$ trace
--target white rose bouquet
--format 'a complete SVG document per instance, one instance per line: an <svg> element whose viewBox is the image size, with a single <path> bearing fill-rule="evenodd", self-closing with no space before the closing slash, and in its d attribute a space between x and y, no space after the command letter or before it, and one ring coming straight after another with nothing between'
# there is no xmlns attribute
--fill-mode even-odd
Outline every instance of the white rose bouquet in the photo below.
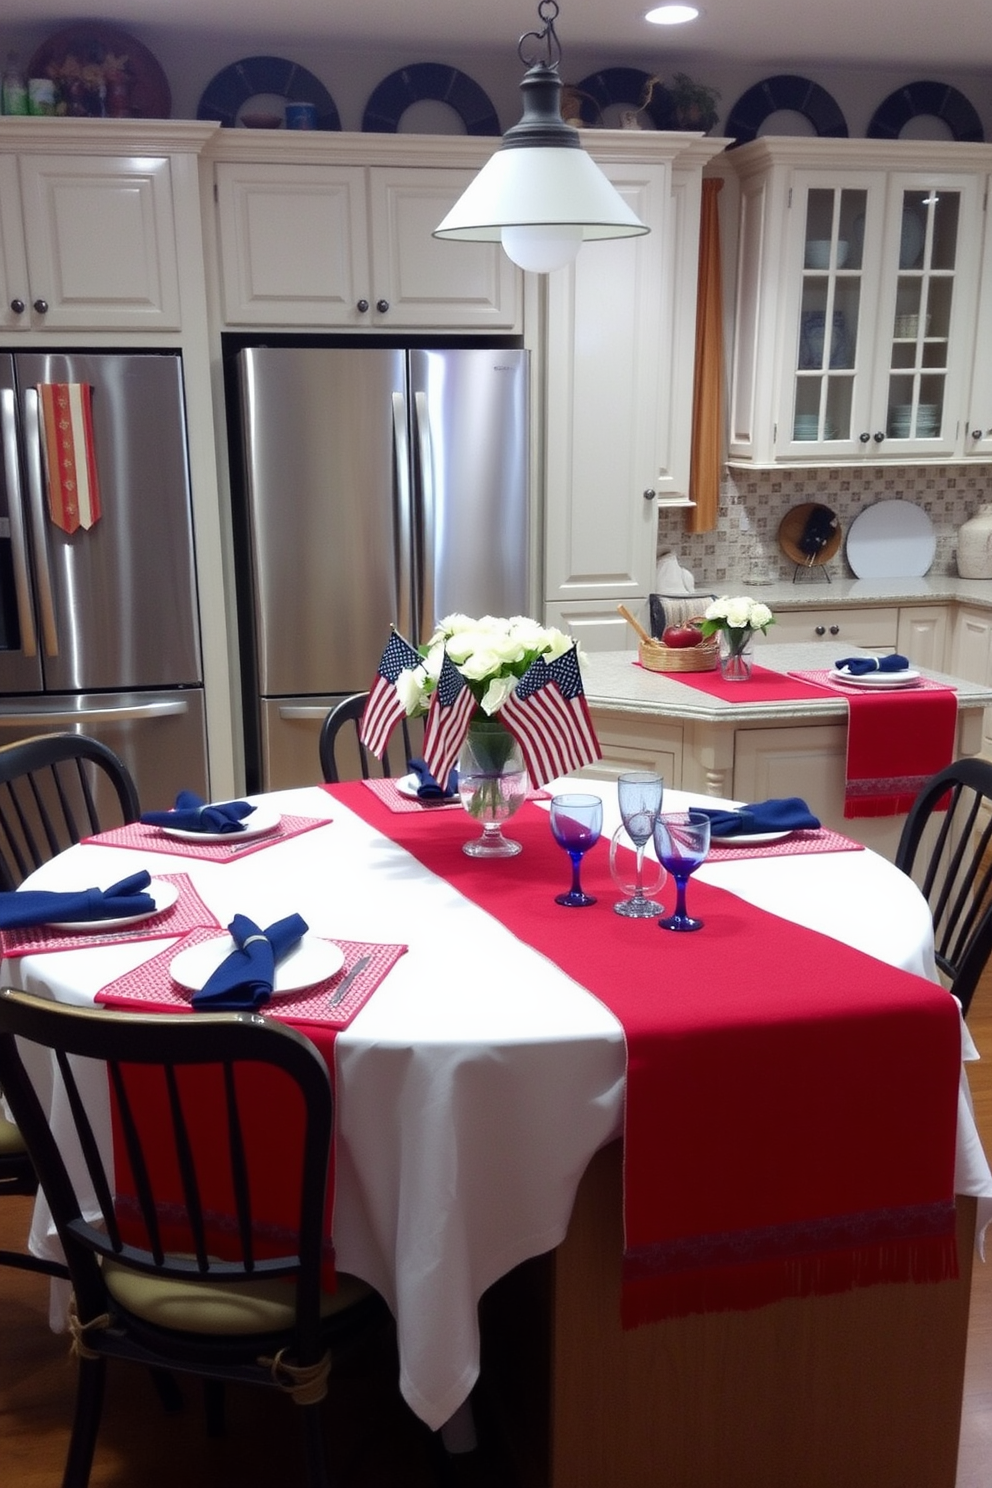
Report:
<svg viewBox="0 0 992 1488"><path fill-rule="evenodd" d="M463 614L451 614L440 621L429 641L418 649L423 659L420 665L402 672L395 685L409 717L427 714L445 654L464 677L481 711L489 717L497 714L512 691L517 679L523 676L538 657L554 660L572 648L573 639L558 629L543 627L529 617L496 618L488 615L476 620Z"/></svg>

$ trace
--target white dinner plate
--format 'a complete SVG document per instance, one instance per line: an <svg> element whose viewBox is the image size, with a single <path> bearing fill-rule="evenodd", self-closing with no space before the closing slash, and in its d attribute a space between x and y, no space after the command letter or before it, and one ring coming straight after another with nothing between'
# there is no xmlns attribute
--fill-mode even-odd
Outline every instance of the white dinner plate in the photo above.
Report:
<svg viewBox="0 0 992 1488"><path fill-rule="evenodd" d="M297 947L280 961L275 972L274 995L284 995L304 990L334 975L344 965L344 954L338 946L312 935L304 935ZM200 943L179 953L170 964L170 975L181 986L191 991L199 991L211 975L236 947L231 935L223 935Z"/></svg>
<svg viewBox="0 0 992 1488"><path fill-rule="evenodd" d="M419 780L415 774L411 773L397 779L395 783L397 792L405 797L419 799L418 794Z"/></svg>
<svg viewBox="0 0 992 1488"><path fill-rule="evenodd" d="M858 578L879 577L922 577L928 572L934 560L936 549L936 536L932 521L922 507L901 499L891 499L877 502L861 511L854 519L848 531L846 551L851 568Z"/></svg>
<svg viewBox="0 0 992 1488"><path fill-rule="evenodd" d="M868 689L889 689L913 686L919 684L921 673L909 668L896 672L871 672L857 677L845 671L834 668L829 674L830 679L851 686L864 687Z"/></svg>
<svg viewBox="0 0 992 1488"><path fill-rule="evenodd" d="M739 846L755 846L779 841L792 835L792 829L752 834L741 834L724 837L716 836L711 836L711 845L732 847Z"/></svg>
<svg viewBox="0 0 992 1488"><path fill-rule="evenodd" d="M217 842L230 843L267 834L277 829L281 820L281 814L264 808L253 810L250 816L244 819L243 829L231 832L211 832L187 830L163 825L160 829L165 835L173 839L198 842Z"/></svg>
<svg viewBox="0 0 992 1488"><path fill-rule="evenodd" d="M121 927L134 925L150 919L170 908L177 900L180 891L176 884L153 879L145 892L153 897L156 906L153 910L116 918L71 922L50 922L50 928L74 932L99 933Z"/></svg>

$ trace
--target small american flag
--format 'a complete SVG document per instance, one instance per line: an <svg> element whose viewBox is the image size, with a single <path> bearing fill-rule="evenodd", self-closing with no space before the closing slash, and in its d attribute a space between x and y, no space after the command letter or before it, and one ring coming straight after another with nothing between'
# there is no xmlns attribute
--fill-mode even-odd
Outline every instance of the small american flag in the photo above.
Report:
<svg viewBox="0 0 992 1488"><path fill-rule="evenodd" d="M445 652L436 688L432 697L424 734L423 755L426 765L436 780L445 782L457 759L476 705L474 695L461 674Z"/></svg>
<svg viewBox="0 0 992 1488"><path fill-rule="evenodd" d="M566 774L600 758L601 752L586 703L575 646L550 662L539 656L520 680L500 711L500 717L521 747L532 785L537 788L558 776Z"/></svg>
<svg viewBox="0 0 992 1488"><path fill-rule="evenodd" d="M375 681L370 691L360 724L360 740L378 758L385 749L392 729L406 714L406 709L395 686L401 672L421 665L422 659L416 650L394 630L381 656Z"/></svg>

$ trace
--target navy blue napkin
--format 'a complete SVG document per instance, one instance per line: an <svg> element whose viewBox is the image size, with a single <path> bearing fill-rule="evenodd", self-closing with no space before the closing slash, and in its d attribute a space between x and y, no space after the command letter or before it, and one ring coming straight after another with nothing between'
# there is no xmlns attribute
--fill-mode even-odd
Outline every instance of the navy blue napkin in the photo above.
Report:
<svg viewBox="0 0 992 1488"><path fill-rule="evenodd" d="M835 662L835 670L846 670L850 675L857 676L867 675L874 672L899 672L909 668L909 660L905 656L896 653L875 657L854 657L842 659Z"/></svg>
<svg viewBox="0 0 992 1488"><path fill-rule="evenodd" d="M175 807L169 811L153 811L142 814L140 819L142 823L179 829L185 831L201 831L207 833L230 833L244 830L244 821L256 808L248 801L235 801L207 804L193 791L181 791L177 797Z"/></svg>
<svg viewBox="0 0 992 1488"><path fill-rule="evenodd" d="M122 918L155 912L155 899L144 891L151 881L149 872L141 870L103 890L96 888L64 892L22 889L0 893L0 928L15 928L60 923Z"/></svg>
<svg viewBox="0 0 992 1488"><path fill-rule="evenodd" d="M451 799L458 795L458 772L456 768L450 771L446 789L442 789L438 782L432 774L423 759L415 757L408 760L409 771L416 776L418 783L417 796L423 800Z"/></svg>
<svg viewBox="0 0 992 1488"><path fill-rule="evenodd" d="M700 810L711 819L711 837L734 837L769 832L820 828L820 821L810 811L804 799L794 798L774 798L761 802L750 804L736 810L704 808L693 806L693 810Z"/></svg>
<svg viewBox="0 0 992 1488"><path fill-rule="evenodd" d="M299 942L309 927L299 914L292 914L262 930L247 916L236 914L228 928L237 945L191 999L194 1009L253 1010L265 1004L272 994L276 966Z"/></svg>

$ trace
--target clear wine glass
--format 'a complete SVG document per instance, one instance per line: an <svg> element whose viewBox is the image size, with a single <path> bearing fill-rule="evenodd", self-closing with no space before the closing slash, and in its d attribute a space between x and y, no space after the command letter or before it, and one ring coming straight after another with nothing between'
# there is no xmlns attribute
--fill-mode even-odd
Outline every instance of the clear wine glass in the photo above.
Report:
<svg viewBox="0 0 992 1488"><path fill-rule="evenodd" d="M655 820L661 809L663 794L663 778L651 770L622 773L618 779L618 802L623 825L636 850L635 882L633 895L615 904L614 911L621 916L636 918L650 918L663 913L663 905L645 895L643 880L643 865L645 848L651 839Z"/></svg>
<svg viewBox="0 0 992 1488"><path fill-rule="evenodd" d="M683 812L659 813L654 823L654 841L659 860L674 876L677 888L676 908L673 914L659 920L659 927L675 931L694 931L702 928L704 922L689 916L686 910L686 885L691 874L705 859L709 849L711 819L701 811L691 809Z"/></svg>
<svg viewBox="0 0 992 1488"><path fill-rule="evenodd" d="M581 890L580 869L583 856L599 839L602 830L603 804L599 796L569 793L553 797L550 807L550 823L555 840L568 852L572 865L572 883L569 891L555 896L555 902L568 907L582 907L594 904L597 899Z"/></svg>

